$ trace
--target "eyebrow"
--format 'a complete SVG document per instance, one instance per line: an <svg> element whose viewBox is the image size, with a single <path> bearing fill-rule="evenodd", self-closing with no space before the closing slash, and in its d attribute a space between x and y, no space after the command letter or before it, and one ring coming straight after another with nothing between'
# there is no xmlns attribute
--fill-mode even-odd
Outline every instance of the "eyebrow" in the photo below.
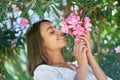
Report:
<svg viewBox="0 0 120 80"><path fill-rule="evenodd" d="M54 28L52 27L56 28L54 27L56 26L51 26L47 28L47 31L50 29Z"/></svg>

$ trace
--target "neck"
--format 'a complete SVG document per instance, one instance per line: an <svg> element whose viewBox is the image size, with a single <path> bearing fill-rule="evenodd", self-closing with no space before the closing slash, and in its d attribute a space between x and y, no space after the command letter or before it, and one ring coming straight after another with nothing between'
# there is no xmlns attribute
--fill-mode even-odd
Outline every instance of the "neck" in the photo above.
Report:
<svg viewBox="0 0 120 80"><path fill-rule="evenodd" d="M76 71L76 67L74 66L70 63L65 62L65 61L61 52L61 50L57 51L49 51L47 50L46 54L47 52L47 62L48 60L47 64L52 66L56 66L59 67L57 66L62 67L69 68L75 71Z"/></svg>
<svg viewBox="0 0 120 80"><path fill-rule="evenodd" d="M47 62L48 60L47 64L50 65L52 65L57 66L58 64L58 66L63 64L67 64L66 63L61 52L61 50L57 50L59 51L46 51L47 55Z"/></svg>

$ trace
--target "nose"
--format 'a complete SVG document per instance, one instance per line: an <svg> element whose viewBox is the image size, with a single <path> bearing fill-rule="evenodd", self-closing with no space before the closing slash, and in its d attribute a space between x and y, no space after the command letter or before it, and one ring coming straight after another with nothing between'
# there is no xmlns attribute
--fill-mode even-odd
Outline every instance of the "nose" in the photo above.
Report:
<svg viewBox="0 0 120 80"><path fill-rule="evenodd" d="M58 30L58 34L62 35L63 32L60 30Z"/></svg>
<svg viewBox="0 0 120 80"><path fill-rule="evenodd" d="M61 30L57 30L57 39L58 39L63 36L63 32Z"/></svg>

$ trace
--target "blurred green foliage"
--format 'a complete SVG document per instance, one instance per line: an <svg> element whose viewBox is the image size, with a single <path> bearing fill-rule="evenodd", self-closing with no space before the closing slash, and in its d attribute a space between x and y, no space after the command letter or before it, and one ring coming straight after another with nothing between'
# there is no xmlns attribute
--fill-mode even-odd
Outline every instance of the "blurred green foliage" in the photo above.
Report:
<svg viewBox="0 0 120 80"><path fill-rule="evenodd" d="M57 17L56 21L58 26L59 24L62 16L66 16L71 12L69 7L73 6L73 8L84 9L85 11L85 15L89 16L91 18L93 26L92 28L91 37L92 48L93 54L100 65L107 75L114 79L115 80L119 80L120 78L120 57L115 53L114 48L119 45L120 45L120 0L1 0L0 3L0 74L4 75L4 76L0 76L0 80L2 80L5 75L6 79L7 80L12 80L17 77L20 80L32 80L32 77L30 77L27 71L26 66L27 62L26 61L26 53L25 38L24 34L23 29L20 28L17 32L16 30L16 26L15 28L14 23L17 19L17 18L24 17L28 19L31 21L31 16L28 15L28 11L31 10L38 14L41 19L45 18L45 13L51 14L50 13L50 12L54 13ZM64 50L65 54L64 53L66 61L72 61L74 60L73 53L73 40L69 35L65 35L67 39L68 43ZM12 7L13 3L14 4L18 7L18 10L22 12L19 16L15 17ZM6 21L9 20L11 28L9 28L8 29ZM7 17L7 13L12 13L12 17ZM24 54L25 60L19 57ZM30 26L32 23L32 21L31 23L30 21ZM11 68L7 67L11 66ZM18 34L20 35L15 35ZM14 70L9 70L12 69Z"/></svg>

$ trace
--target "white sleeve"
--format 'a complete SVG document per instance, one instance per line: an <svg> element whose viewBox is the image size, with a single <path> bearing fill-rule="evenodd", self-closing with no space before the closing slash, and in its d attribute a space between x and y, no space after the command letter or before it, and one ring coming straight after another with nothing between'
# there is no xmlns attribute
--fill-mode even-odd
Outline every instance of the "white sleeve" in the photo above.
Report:
<svg viewBox="0 0 120 80"><path fill-rule="evenodd" d="M33 76L34 80L54 80L55 78L55 74L54 76L53 72L49 71L36 71L38 72L34 72L34 78Z"/></svg>
<svg viewBox="0 0 120 80"><path fill-rule="evenodd" d="M33 79L36 80L61 80L59 79L59 75L57 75L55 71L45 66L41 66L39 67L38 67L35 69Z"/></svg>

